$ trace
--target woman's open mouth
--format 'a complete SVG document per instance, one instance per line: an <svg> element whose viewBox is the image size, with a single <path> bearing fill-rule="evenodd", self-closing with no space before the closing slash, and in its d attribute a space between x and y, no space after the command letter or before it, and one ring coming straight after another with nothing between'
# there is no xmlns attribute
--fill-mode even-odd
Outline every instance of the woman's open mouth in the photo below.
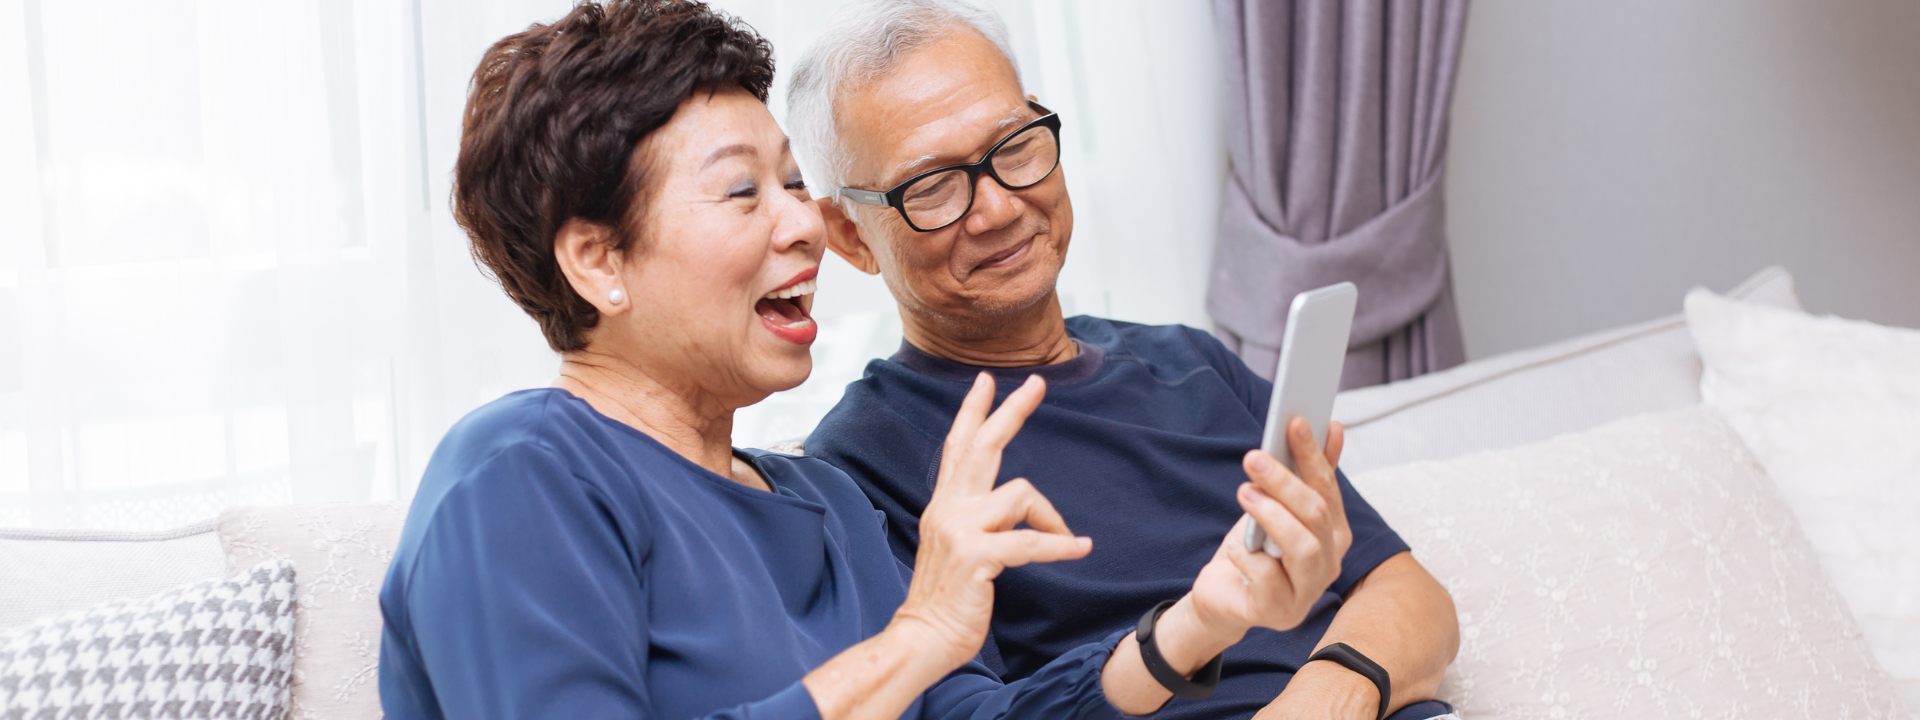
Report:
<svg viewBox="0 0 1920 720"><path fill-rule="evenodd" d="M755 309L763 324L774 334L782 339L802 345L809 345L815 340L818 328L809 313L812 297L817 287L817 280L812 277L813 270L803 275L805 279L768 294L756 302Z"/></svg>

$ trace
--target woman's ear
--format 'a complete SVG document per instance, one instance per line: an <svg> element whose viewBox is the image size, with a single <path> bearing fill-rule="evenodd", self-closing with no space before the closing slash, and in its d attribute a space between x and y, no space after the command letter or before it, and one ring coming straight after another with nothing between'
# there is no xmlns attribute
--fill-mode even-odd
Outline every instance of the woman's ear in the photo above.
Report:
<svg viewBox="0 0 1920 720"><path fill-rule="evenodd" d="M554 252L557 263L573 289L603 315L618 315L632 305L621 274L622 254L615 250L613 233L607 226L573 217L565 222L554 238Z"/></svg>
<svg viewBox="0 0 1920 720"><path fill-rule="evenodd" d="M857 225L832 198L819 198L814 201L820 209L826 228L827 242L831 249L855 268L869 275L880 273L880 267L871 249L861 236Z"/></svg>

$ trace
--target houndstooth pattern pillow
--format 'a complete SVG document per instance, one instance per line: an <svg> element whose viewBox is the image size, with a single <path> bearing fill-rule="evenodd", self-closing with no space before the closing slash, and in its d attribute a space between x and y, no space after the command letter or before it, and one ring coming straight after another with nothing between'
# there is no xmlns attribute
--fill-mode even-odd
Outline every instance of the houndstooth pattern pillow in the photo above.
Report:
<svg viewBox="0 0 1920 720"><path fill-rule="evenodd" d="M229 580L210 580L141 599L119 600L45 619L0 635L0 720L191 719L279 720L285 713L289 689L296 594L293 563L277 561L257 564Z"/></svg>

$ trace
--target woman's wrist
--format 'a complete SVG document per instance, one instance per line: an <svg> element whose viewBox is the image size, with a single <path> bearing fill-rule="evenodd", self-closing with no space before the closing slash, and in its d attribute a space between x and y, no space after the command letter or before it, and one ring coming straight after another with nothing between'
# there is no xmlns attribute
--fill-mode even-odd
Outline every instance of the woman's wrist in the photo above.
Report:
<svg viewBox="0 0 1920 720"><path fill-rule="evenodd" d="M954 638L952 632L945 632L934 622L919 616L906 613L897 613L881 635L891 647L896 647L902 655L902 668L911 672L930 674L934 678L943 677L978 655L980 650L979 643L963 648L965 643Z"/></svg>
<svg viewBox="0 0 1920 720"><path fill-rule="evenodd" d="M918 619L896 615L895 619L881 632L837 655L805 676L802 681L815 701L817 709L825 720L854 720L868 718L897 717L916 698L966 660L948 662L951 655L937 632L928 624Z"/></svg>
<svg viewBox="0 0 1920 720"><path fill-rule="evenodd" d="M1201 616L1190 594L1181 598L1161 615L1154 628L1153 640L1161 656L1172 669L1184 676L1191 676L1210 661L1243 638L1250 626L1231 623L1208 622Z"/></svg>

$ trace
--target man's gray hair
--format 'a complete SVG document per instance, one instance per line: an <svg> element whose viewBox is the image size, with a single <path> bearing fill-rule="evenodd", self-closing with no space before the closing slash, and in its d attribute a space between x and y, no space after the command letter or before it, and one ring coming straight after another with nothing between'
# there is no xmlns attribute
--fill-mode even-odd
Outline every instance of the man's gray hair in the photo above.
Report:
<svg viewBox="0 0 1920 720"><path fill-rule="evenodd" d="M797 158L816 196L834 196L843 207L851 206L836 194L845 183L852 160L844 138L839 133L834 109L845 97L896 66L909 53L959 29L972 29L997 47L1020 78L1006 26L997 14L958 0L865 0L842 9L800 60L789 80L787 95L787 123Z"/></svg>

